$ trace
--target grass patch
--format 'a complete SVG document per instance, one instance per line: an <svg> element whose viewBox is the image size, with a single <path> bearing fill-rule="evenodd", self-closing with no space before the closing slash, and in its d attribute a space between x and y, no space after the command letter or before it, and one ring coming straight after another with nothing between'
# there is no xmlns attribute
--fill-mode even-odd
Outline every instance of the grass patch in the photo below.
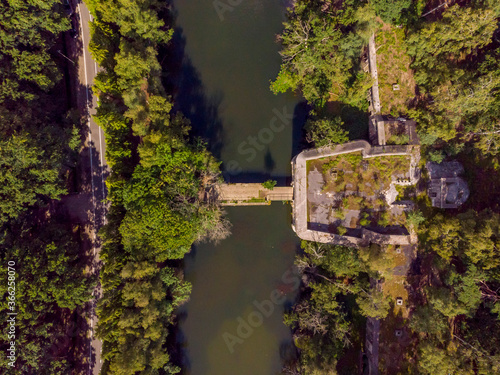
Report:
<svg viewBox="0 0 500 375"><path fill-rule="evenodd" d="M410 167L410 158L406 156L383 156L364 159L360 151L312 161L308 167L322 172L325 183L320 193L336 197L332 202L333 210L330 217L342 221L342 226L353 228L357 226L366 227L374 226L385 227L392 225L406 225L406 217L388 206L382 193L389 188L392 180L406 175ZM415 188L409 185L407 195ZM347 211L352 211L348 218ZM353 212L358 211L353 217Z"/></svg>
<svg viewBox="0 0 500 375"><path fill-rule="evenodd" d="M361 153L351 153L337 156L322 164L320 169L318 164L315 165L318 169L323 171L327 185L324 190L326 191L339 192L346 189L355 192L363 191L367 195L374 195L378 192L389 187L392 175L403 175L409 171L410 161L409 157L405 156L385 156L363 159Z"/></svg>
<svg viewBox="0 0 500 375"><path fill-rule="evenodd" d="M389 145L405 145L409 144L409 135L405 134L401 134L403 135L393 135L388 139L386 143Z"/></svg>
<svg viewBox="0 0 500 375"><path fill-rule="evenodd" d="M251 199L243 201L245 203L262 203L266 202L266 199L260 198L251 198Z"/></svg>
<svg viewBox="0 0 500 375"><path fill-rule="evenodd" d="M414 200L416 197L415 186L396 185L396 190L398 191L398 195L397 199L400 200Z"/></svg>
<svg viewBox="0 0 500 375"><path fill-rule="evenodd" d="M411 60L407 53L404 30L393 27L387 27L378 31L376 36L377 56L377 63L379 90L382 113L390 113L395 116L401 115L407 113L407 107L409 100L415 96L415 83L410 66ZM393 85L398 85L400 90L394 90Z"/></svg>
<svg viewBox="0 0 500 375"><path fill-rule="evenodd" d="M352 170L356 169L363 159L361 152L357 152L355 153L344 154L334 158L327 162L322 165L322 169L324 173L329 170L338 167L339 169L352 171Z"/></svg>

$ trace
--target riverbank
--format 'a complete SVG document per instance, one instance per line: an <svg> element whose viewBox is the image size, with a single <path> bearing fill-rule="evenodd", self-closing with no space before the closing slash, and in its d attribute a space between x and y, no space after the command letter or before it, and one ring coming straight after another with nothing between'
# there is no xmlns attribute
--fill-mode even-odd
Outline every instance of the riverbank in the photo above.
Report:
<svg viewBox="0 0 500 375"><path fill-rule="evenodd" d="M269 90L269 82L280 68L279 46L275 41L275 35L281 31L284 9L280 2L242 2L220 20L211 1L175 1L176 27L172 49L180 56L177 76L169 78L175 87L177 108L183 111L192 122L193 134L200 135L207 141L208 147L221 162L226 183L242 183L252 187L251 192L232 197L239 201L255 198L263 200L259 193L262 181L277 180L279 186L289 185L291 173L290 160L297 152L307 109L298 95L273 95ZM181 342L185 349L184 366L187 375L220 375L247 374L274 375L279 372L291 341L291 333L282 322L283 308L293 302L295 293L280 279L292 263L298 249L298 239L292 231L290 206L275 201L270 205L262 201L255 207L239 204L225 208L232 223L232 235L218 245L198 244L187 257L185 263L186 280L192 282L193 290L190 300L179 314ZM274 289L284 291L287 300L275 306L272 314L258 327L249 326L254 331L241 344L237 331L240 318L247 320L249 314L257 310L254 303L269 299ZM230 352L222 337L227 332L235 340L234 353ZM271 192L280 191L275 187Z"/></svg>
<svg viewBox="0 0 500 375"><path fill-rule="evenodd" d="M93 86L99 97L96 121L104 130L107 145L106 158L112 171L106 182L109 190L108 198L110 205L107 221L100 234L103 241L101 256L102 261L101 282L103 292L97 308L99 323L96 334L103 340L102 373L126 373L166 371L176 374L180 369L170 358L166 340L175 320L174 311L189 298L191 285L183 280L182 271L172 266L188 252L194 242L207 238L214 240L224 238L228 233L220 208L215 202L210 204L199 198L202 192L218 180L219 173L218 164L203 144L188 137L190 124L181 114L172 112L173 106L161 83L158 48L170 40L171 32L162 17L166 17L166 5L152 2L132 2L130 9L110 1L89 0L88 4L93 16L91 51L103 71L97 75ZM146 22L142 17L143 13L150 14ZM128 17L115 17L126 12Z"/></svg>

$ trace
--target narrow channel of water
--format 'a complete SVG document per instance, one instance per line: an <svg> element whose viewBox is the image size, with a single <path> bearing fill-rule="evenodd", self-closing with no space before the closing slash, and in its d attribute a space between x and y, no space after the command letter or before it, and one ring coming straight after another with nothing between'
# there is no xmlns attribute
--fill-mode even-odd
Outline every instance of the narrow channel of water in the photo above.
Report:
<svg viewBox="0 0 500 375"><path fill-rule="evenodd" d="M284 17L285 3L279 0L173 0L176 14L176 32L174 38L182 65L177 68L181 72L173 84L177 87L176 105L192 122L195 132L206 139L211 150L224 164L226 179L233 182L263 181L269 177L282 183L290 183L290 159L297 150L305 115L305 107L294 94L274 96L269 90L269 83L276 75L280 67L279 45L274 40L281 30ZM297 291L295 279L290 273L299 242L291 227L291 207L278 202L268 206L228 208L228 215L233 225L232 236L216 246L204 244L195 247L185 260L186 279L194 284L191 299L183 309L180 327L188 375L273 375L278 373L291 340L290 330L282 323L282 314L285 306L293 301Z"/></svg>

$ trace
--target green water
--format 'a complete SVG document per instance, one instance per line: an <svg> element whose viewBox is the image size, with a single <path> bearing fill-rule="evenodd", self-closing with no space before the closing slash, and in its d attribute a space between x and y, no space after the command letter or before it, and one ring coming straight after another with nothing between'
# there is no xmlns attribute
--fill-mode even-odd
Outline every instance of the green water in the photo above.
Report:
<svg viewBox="0 0 500 375"><path fill-rule="evenodd" d="M278 0L220 0L176 0L173 9L177 13L175 42L181 47L177 53L182 60L181 73L174 84L179 88L175 99L179 108L191 119L196 134L204 138L212 152L222 161L226 179L233 181L263 181L271 177L284 184L290 182L290 159L297 150L305 109L294 94L275 96L269 90L269 81L275 77L280 67L279 45L275 41L276 35L281 31L285 4ZM297 292L296 280L290 272L298 246L298 240L291 228L291 207L275 201L271 206L233 207L227 209L233 227L231 236L216 246L204 244L195 247L185 260L186 278L194 285L191 298L184 308L180 325L187 375L272 375L279 372L291 340L290 330L282 323L283 308L292 302ZM222 3L232 8L220 17L213 5ZM258 307L267 306L263 314Z"/></svg>
<svg viewBox="0 0 500 375"><path fill-rule="evenodd" d="M186 362L188 374L199 375L257 375L276 374L280 370L282 353L291 339L289 329L281 323L285 297L290 304L297 290L297 279L291 268L296 251L297 243L288 221L289 207L278 204L272 207L230 208L228 213L233 225L233 236L216 246L200 246L186 259L186 276L193 284L191 299L186 307L187 317L180 326L185 337ZM280 304L272 303L273 298Z"/></svg>

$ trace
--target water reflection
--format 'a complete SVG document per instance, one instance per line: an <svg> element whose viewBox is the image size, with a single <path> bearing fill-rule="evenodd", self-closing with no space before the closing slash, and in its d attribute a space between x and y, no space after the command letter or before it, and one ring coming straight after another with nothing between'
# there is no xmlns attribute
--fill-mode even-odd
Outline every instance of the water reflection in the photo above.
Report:
<svg viewBox="0 0 500 375"><path fill-rule="evenodd" d="M177 15L174 42L168 53L176 58L178 64L168 67L165 80L169 88L175 88L176 109L181 110L192 122L194 134L202 137L208 142L209 148L224 164L226 179L232 182L262 182L271 178L282 184L290 184L290 159L300 148L299 141L307 108L294 94L274 96L269 89L269 82L278 73L281 62L274 36L280 32L284 12L283 1L244 0L220 20L211 0L174 0ZM298 247L298 240L291 228L291 207L278 202L268 206L228 208L229 218L233 224L233 235L216 246L205 244L197 246L185 259L186 278L193 284L191 299L182 310L179 339L183 346L186 375L272 375L279 372L283 359L293 355L290 330L282 323L283 310L294 301L297 289L282 280L284 273L291 269ZM290 124L278 132L264 134L276 115L276 111L290 113ZM270 299L273 292L279 300L272 312L259 321L256 304ZM242 151L241 144L259 136L259 131L263 138L255 149L255 157L251 158ZM253 322L252 333L243 338L237 333L242 321ZM231 162L238 167L237 173L227 168ZM236 342L228 341L228 335L235 336Z"/></svg>

